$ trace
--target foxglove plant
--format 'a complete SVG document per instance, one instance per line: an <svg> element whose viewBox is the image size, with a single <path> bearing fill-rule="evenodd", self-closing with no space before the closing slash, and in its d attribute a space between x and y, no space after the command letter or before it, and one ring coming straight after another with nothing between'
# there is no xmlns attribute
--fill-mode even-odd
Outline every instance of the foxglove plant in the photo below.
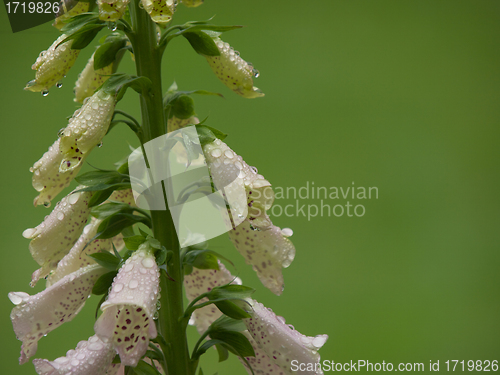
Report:
<svg viewBox="0 0 500 375"><path fill-rule="evenodd" d="M181 245L177 210L180 204L196 202L200 195L217 207L234 247L252 267L263 284L278 296L284 289L282 269L291 265L296 250L290 239L293 230L274 225L268 213L275 199L271 183L224 142L226 134L198 119L192 95L222 95L203 90L180 91L175 83L164 93L162 89L161 68L162 58L172 38L182 37L207 61L217 77L231 90L246 99L265 96L253 83L260 73L228 44L221 40L221 34L240 27L215 25L205 20L170 26L179 2L172 0L99 0L96 8L91 2L63 0L54 26L63 34L34 62L35 78L25 88L47 96L49 88L60 83L79 55L106 26L111 31L87 57L88 61L75 84L75 102L81 104L47 152L31 167L33 188L38 192L33 205L50 206L52 201L75 180L79 185L57 203L41 224L23 232L32 256L41 267L32 274L31 286L42 278L46 279L45 289L33 295L23 292L10 292L9 297L14 305L11 316L15 334L22 341L20 363L24 363L36 354L39 340L78 314L91 294L100 295L93 335L57 359L33 359L35 370L40 375L162 374L195 375L202 355L214 345L223 361L232 353L238 357L249 374L292 374L291 360L317 365L320 361L318 351L326 341L327 335L306 336L293 329L285 321L251 297L255 290L246 286L225 267L231 261L210 249L204 233L188 231L189 235ZM80 173L88 156L111 130L119 124L127 125L139 140L145 165L140 179L132 172L133 158L118 162L116 170L97 169ZM170 178L155 183L155 172L171 169L170 154L183 169L207 167L207 175L176 191ZM119 109L119 103L129 88L140 94L141 121ZM151 141L167 139L159 151L174 150L164 159L150 158ZM136 74L117 73L120 61L128 52L135 63ZM190 351L186 336L188 324L196 325L200 338ZM164 209L150 209L154 190L164 199ZM200 6L204 0L182 0L181 4L189 8ZM314 367L308 374L322 374ZM189 304L184 307L184 291ZM136 191L137 183L142 186L141 192Z"/></svg>

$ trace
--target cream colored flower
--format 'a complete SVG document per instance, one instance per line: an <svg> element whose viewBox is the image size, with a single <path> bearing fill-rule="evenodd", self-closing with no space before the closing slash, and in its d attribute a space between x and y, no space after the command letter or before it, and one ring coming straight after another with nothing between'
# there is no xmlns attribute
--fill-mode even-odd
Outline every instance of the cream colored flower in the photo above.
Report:
<svg viewBox="0 0 500 375"><path fill-rule="evenodd" d="M99 18L104 21L114 22L122 18L128 6L129 0L97 0L99 11Z"/></svg>
<svg viewBox="0 0 500 375"><path fill-rule="evenodd" d="M176 5L176 0L140 0L144 8L148 13L153 21L161 26L166 24L171 21L173 15L175 11Z"/></svg>
<svg viewBox="0 0 500 375"><path fill-rule="evenodd" d="M109 75L113 73L113 62L107 66L97 70L94 70L94 52L88 62L84 69L80 74L74 88L75 97L74 101L76 102L83 103L84 99L93 95L98 88L105 82L109 79Z"/></svg>

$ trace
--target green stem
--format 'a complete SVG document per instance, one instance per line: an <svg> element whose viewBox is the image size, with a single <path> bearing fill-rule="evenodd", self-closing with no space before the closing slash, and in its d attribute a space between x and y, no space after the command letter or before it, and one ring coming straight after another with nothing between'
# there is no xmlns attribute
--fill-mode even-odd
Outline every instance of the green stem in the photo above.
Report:
<svg viewBox="0 0 500 375"><path fill-rule="evenodd" d="M174 281L168 279L165 272L161 273L160 281L161 293L160 301L161 305L158 322L159 333L166 341L161 345L164 353L166 370L169 375L192 375L186 333L179 321L183 315L183 276L179 244L172 218L167 204L167 210L161 211L151 211L154 237L168 250L174 252L167 264L168 273ZM148 77L152 83L152 87L148 95L141 95L140 99L142 120L142 144L166 134L166 120L163 107L161 80L161 52L157 42L157 33L156 26L145 11L139 7L139 0L131 0L130 10L133 32L130 36L136 63L137 75Z"/></svg>

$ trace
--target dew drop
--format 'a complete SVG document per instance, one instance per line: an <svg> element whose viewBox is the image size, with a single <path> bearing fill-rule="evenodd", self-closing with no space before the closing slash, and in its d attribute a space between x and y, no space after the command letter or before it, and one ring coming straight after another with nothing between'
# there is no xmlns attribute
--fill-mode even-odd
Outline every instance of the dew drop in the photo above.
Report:
<svg viewBox="0 0 500 375"><path fill-rule="evenodd" d="M61 82L57 82L56 85L56 87L60 89L61 87L62 89L63 83Z"/></svg>
<svg viewBox="0 0 500 375"><path fill-rule="evenodd" d="M80 361L76 359L73 359L70 364L73 366L78 366L80 363Z"/></svg>
<svg viewBox="0 0 500 375"><path fill-rule="evenodd" d="M225 153L224 153L227 158L231 159L235 156L234 155L231 151L232 150L226 150Z"/></svg>
<svg viewBox="0 0 500 375"><path fill-rule="evenodd" d="M77 203L80 197L80 193L74 193L69 196L68 200L70 204L74 204Z"/></svg>
<svg viewBox="0 0 500 375"><path fill-rule="evenodd" d="M114 285L114 292L118 293L119 292L123 289L124 285L122 283L118 283Z"/></svg>
<svg viewBox="0 0 500 375"><path fill-rule="evenodd" d="M24 299L28 298L29 296L29 294L22 292L12 292L8 294L8 296L9 298L14 305L18 305L22 303Z"/></svg>
<svg viewBox="0 0 500 375"><path fill-rule="evenodd" d="M31 239L35 232L37 231L36 228L29 228L25 230L24 230L22 234L24 238Z"/></svg>
<svg viewBox="0 0 500 375"><path fill-rule="evenodd" d="M48 96L49 92L48 90L42 90L41 93L42 96L44 97Z"/></svg>
<svg viewBox="0 0 500 375"><path fill-rule="evenodd" d="M100 148L103 146L103 143L101 142L96 146Z"/></svg>
<svg viewBox="0 0 500 375"><path fill-rule="evenodd" d="M126 264L124 268L124 272L129 272L134 268L134 264L130 263Z"/></svg>
<svg viewBox="0 0 500 375"><path fill-rule="evenodd" d="M43 203L44 207L48 207L47 208L51 206L51 202L49 201L47 201Z"/></svg>
<svg viewBox="0 0 500 375"><path fill-rule="evenodd" d="M220 157L222 155L222 151L220 149L216 148L211 151L211 155L216 158Z"/></svg>
<svg viewBox="0 0 500 375"><path fill-rule="evenodd" d="M61 128L58 132L58 137L62 137L64 133L65 128Z"/></svg>
<svg viewBox="0 0 500 375"><path fill-rule="evenodd" d="M260 72L256 69L253 69L252 72L255 78L258 78L260 76Z"/></svg>
<svg viewBox="0 0 500 375"><path fill-rule="evenodd" d="M283 235L283 236L288 237L292 236L293 234L293 230L289 228L283 228L281 231Z"/></svg>
<svg viewBox="0 0 500 375"><path fill-rule="evenodd" d="M56 215L57 219L62 221L62 219L63 221L65 216L63 212L58 212Z"/></svg>
<svg viewBox="0 0 500 375"><path fill-rule="evenodd" d="M324 345L327 340L327 336L325 335L318 335L320 336L316 336L312 341L312 345L316 347L316 348L320 348Z"/></svg>
<svg viewBox="0 0 500 375"><path fill-rule="evenodd" d="M142 261L142 265L147 268L149 268L153 267L154 263L155 263L153 259L151 258L144 258Z"/></svg>

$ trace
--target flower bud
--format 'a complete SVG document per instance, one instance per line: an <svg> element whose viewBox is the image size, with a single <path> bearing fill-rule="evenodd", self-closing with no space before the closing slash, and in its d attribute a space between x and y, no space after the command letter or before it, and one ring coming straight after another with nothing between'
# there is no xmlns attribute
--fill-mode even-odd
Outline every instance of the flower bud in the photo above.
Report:
<svg viewBox="0 0 500 375"><path fill-rule="evenodd" d="M65 25L66 21L73 17L82 13L88 12L90 7L90 1L70 0L60 0L59 10L56 16L57 16L53 25L55 27L60 30Z"/></svg>
<svg viewBox="0 0 500 375"><path fill-rule="evenodd" d="M68 36L63 34L51 45L47 51L43 51L32 66L32 70L36 70L35 80L29 81L24 90L36 92L48 93L48 89L54 85L62 79L73 65L81 50L74 50L70 48L73 42L72 39L60 45L58 44Z"/></svg>
<svg viewBox="0 0 500 375"><path fill-rule="evenodd" d="M102 139L107 132L113 115L115 104L115 96L99 91L89 98L81 108L75 112L68 125L63 131L60 142L60 151L64 155L58 171L65 173L81 166L84 160L95 146L101 143Z"/></svg>
<svg viewBox="0 0 500 375"><path fill-rule="evenodd" d="M218 78L229 88L236 93L246 98L255 98L265 96L258 88L253 85L253 77L258 77L259 73L248 63L240 57L238 52L233 49L228 43L224 43L218 36L212 36L220 52L220 56L205 56L210 66Z"/></svg>
<svg viewBox="0 0 500 375"><path fill-rule="evenodd" d="M98 0L97 2L99 10L99 16L100 20L105 21L114 22L122 18L128 6L129 0Z"/></svg>
<svg viewBox="0 0 500 375"><path fill-rule="evenodd" d="M161 26L166 24L171 21L173 15L176 7L175 0L140 0L144 8L148 13L153 21Z"/></svg>
<svg viewBox="0 0 500 375"><path fill-rule="evenodd" d="M109 79L109 75L113 74L113 67L114 63L112 63L107 66L97 70L94 70L94 53L88 61L88 62L84 69L80 74L76 82L74 91L75 93L75 102L83 103L84 99L93 95L98 88L105 82Z"/></svg>
<svg viewBox="0 0 500 375"><path fill-rule="evenodd" d="M45 152L41 159L36 162L30 170L33 174L32 179L32 186L40 193L34 200L34 205L44 205L49 208L51 200L55 198L62 190L68 186L78 173L81 167L81 165L71 170L63 173L58 170L63 159L63 154L59 152L60 144L60 139L57 139L52 146L50 146L47 152Z"/></svg>

